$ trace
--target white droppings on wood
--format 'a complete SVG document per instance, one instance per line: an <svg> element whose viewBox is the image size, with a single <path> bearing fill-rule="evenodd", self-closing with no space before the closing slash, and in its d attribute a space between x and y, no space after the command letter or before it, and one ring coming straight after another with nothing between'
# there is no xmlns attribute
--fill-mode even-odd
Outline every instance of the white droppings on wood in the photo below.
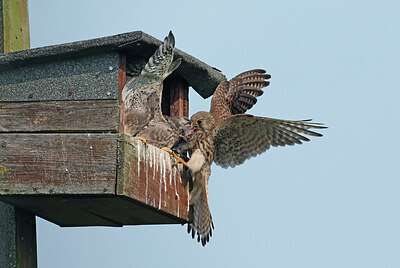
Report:
<svg viewBox="0 0 400 268"><path fill-rule="evenodd" d="M138 170L138 177L140 177L140 154L141 142L137 139L136 138L137 146L137 160L138 160L137 164Z"/></svg>
<svg viewBox="0 0 400 268"><path fill-rule="evenodd" d="M168 161L164 158L166 158L165 155L166 153L163 152L162 157L163 172L162 174L164 185L164 190L166 193L167 189L166 174L166 161Z"/></svg>
<svg viewBox="0 0 400 268"><path fill-rule="evenodd" d="M157 161L155 152L155 148L152 148L153 162L153 179L154 181L157 167L156 164L157 166Z"/></svg>
<svg viewBox="0 0 400 268"><path fill-rule="evenodd" d="M169 160L168 168L170 176L169 177L169 184L172 185L172 176L173 170L174 170L176 169L172 168L171 162Z"/></svg>
<svg viewBox="0 0 400 268"><path fill-rule="evenodd" d="M148 149L149 153L149 163L151 168L153 165L152 163L153 159L152 155L154 155L152 153L153 149L152 151L153 147L152 146L150 147L149 145L149 151Z"/></svg>
<svg viewBox="0 0 400 268"><path fill-rule="evenodd" d="M179 166L179 175L180 183L183 184L182 179L183 164L178 164Z"/></svg>
<svg viewBox="0 0 400 268"><path fill-rule="evenodd" d="M160 185L159 190L159 209L161 209L161 205L162 191L162 179L160 176L160 182L159 180Z"/></svg>
<svg viewBox="0 0 400 268"><path fill-rule="evenodd" d="M178 203L178 208L177 215L179 218L179 214L180 206L179 208L180 203L180 199L179 195L177 191L176 180L176 175L177 171L175 167L173 170L175 171L173 171L174 175L174 179L175 191L175 196L177 197Z"/></svg>
<svg viewBox="0 0 400 268"><path fill-rule="evenodd" d="M147 147L145 150L145 167L146 179L146 183L145 198L145 202L147 205L148 196L147 198L148 194L148 168L149 168L148 166L149 158L151 159L151 156L150 151ZM150 167L151 165L151 160L150 161Z"/></svg>

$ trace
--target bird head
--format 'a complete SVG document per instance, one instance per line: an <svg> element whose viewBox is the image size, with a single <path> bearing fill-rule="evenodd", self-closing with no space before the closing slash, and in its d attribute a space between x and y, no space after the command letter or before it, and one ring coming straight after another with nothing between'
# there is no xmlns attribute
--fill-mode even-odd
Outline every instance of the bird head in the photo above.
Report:
<svg viewBox="0 0 400 268"><path fill-rule="evenodd" d="M210 131L214 129L215 127L215 120L213 116L210 113L206 112L198 112L192 116L190 120L191 127L192 127L194 131L202 130L203 131Z"/></svg>

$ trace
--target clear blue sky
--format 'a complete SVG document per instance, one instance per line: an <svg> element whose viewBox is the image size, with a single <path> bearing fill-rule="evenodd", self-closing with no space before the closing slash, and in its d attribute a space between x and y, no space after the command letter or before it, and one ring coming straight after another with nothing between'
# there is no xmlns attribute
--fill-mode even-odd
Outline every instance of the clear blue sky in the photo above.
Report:
<svg viewBox="0 0 400 268"><path fill-rule="evenodd" d="M313 138L311 142L298 146L273 149L239 167L226 170L213 165L209 189L210 204L216 228L209 244L204 248L186 233L186 226L175 225L114 228L62 228L40 219L37 224L39 268L66 267L178 267L239 267L400 267L400 205L399 146L397 135L400 131L399 115L400 1L305 0L301 1L135 1L29 0L31 47L37 47L106 36L130 31L141 30L161 40L170 30L174 31L178 48L221 70L229 78L250 68L266 68L272 75L271 84L250 114L286 119L312 119L329 125L322 138ZM208 110L210 101L191 94L190 114L200 110Z"/></svg>

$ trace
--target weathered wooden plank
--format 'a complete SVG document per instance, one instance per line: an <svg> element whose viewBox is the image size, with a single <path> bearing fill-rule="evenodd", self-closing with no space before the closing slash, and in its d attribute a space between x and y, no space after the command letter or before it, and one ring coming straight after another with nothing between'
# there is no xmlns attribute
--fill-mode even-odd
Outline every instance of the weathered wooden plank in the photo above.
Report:
<svg viewBox="0 0 400 268"><path fill-rule="evenodd" d="M110 131L117 132L119 121L119 105L117 100L99 100L97 101L61 101L39 102L0 102L0 132L25 132L48 131L56 132L59 131Z"/></svg>
<svg viewBox="0 0 400 268"><path fill-rule="evenodd" d="M117 134L0 134L0 194L106 194L115 192L116 165Z"/></svg>
<svg viewBox="0 0 400 268"><path fill-rule="evenodd" d="M172 166L172 160L169 154L151 145L145 146L142 142L128 136L121 134L118 144L118 163L117 194L129 197L141 202L155 209L163 211L176 216L187 221L188 205L188 184L186 178L185 171L182 171L182 167Z"/></svg>

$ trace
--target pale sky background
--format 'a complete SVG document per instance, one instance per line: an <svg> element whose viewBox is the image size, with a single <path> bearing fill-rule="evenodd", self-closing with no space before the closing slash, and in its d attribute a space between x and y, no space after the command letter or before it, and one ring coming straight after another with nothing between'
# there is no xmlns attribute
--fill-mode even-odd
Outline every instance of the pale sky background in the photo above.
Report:
<svg viewBox="0 0 400 268"><path fill-rule="evenodd" d="M229 79L242 71L254 68L265 68L272 76L271 83L250 114L286 119L312 119L329 125L322 138L314 138L308 143L292 147L274 148L236 168L225 170L213 164L209 188L209 196L215 227L210 243L204 248L186 233L186 226L176 225L141 226L117 228L62 228L41 219L37 220L39 268L96 267L246 267L400 267L400 218L399 145L397 141L400 130L399 121L400 1L307 0L299 1L140 1L29 0L30 15L31 47L38 47L100 37L132 31L141 30L161 40L172 30L176 38L176 47L221 70ZM210 99L204 100L191 92L190 113L209 108Z"/></svg>

